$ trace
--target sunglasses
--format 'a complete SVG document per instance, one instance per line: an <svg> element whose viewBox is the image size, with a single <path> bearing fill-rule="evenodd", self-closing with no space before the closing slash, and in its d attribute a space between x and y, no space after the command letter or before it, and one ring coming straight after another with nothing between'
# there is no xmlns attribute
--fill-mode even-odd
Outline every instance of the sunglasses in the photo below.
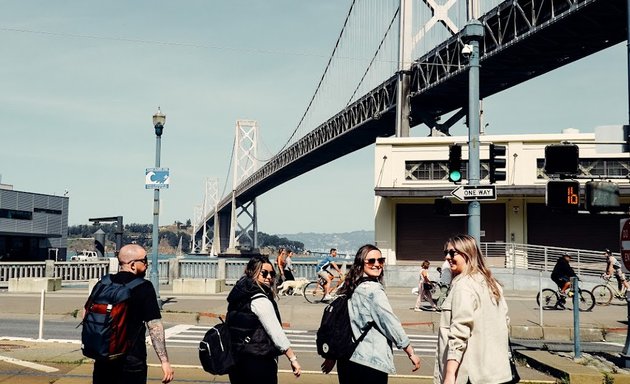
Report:
<svg viewBox="0 0 630 384"><path fill-rule="evenodd" d="M445 256L449 255L451 258L455 256L456 254L460 254L460 252L456 250L452 249L448 250L444 250L444 254Z"/></svg>
<svg viewBox="0 0 630 384"><path fill-rule="evenodd" d="M374 265L376 262L377 260L382 266L385 262L385 258L383 257L379 258L373 258L367 259L366 258L365 263L369 265Z"/></svg>
<svg viewBox="0 0 630 384"><path fill-rule="evenodd" d="M275 278L276 274L275 271L270 271L263 269L262 269L260 273L263 278L268 278L266 277L271 276L272 279Z"/></svg>
<svg viewBox="0 0 630 384"><path fill-rule="evenodd" d="M148 257L146 256L142 259L138 259L130 261L129 264L131 264L137 262L141 262L146 265L148 264Z"/></svg>

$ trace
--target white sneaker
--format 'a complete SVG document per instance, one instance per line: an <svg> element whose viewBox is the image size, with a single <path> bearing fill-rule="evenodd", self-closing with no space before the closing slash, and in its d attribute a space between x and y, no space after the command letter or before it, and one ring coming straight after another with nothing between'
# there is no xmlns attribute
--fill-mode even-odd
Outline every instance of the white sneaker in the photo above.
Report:
<svg viewBox="0 0 630 384"><path fill-rule="evenodd" d="M322 300L323 301L331 301L332 299L333 298L329 295L325 295Z"/></svg>

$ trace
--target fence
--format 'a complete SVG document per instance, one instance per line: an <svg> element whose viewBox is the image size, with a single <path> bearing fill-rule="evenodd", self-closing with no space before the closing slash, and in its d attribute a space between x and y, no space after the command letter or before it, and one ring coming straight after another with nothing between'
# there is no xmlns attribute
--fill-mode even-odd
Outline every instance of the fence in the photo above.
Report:
<svg viewBox="0 0 630 384"><path fill-rule="evenodd" d="M599 276L604 272L606 265L606 259L603 255L603 250L598 251L533 245L510 243L481 243L482 252L490 259L499 258L505 258L504 267L514 269L523 269L547 272L551 272L558 258L565 253L569 253L572 257L571 264L577 275L588 276ZM619 253L614 256L619 258Z"/></svg>
<svg viewBox="0 0 630 384"><path fill-rule="evenodd" d="M512 269L512 274L516 274L516 269L548 272L552 270L558 257L567 252L573 256L571 264L578 275L587 276L599 276L604 270L607 263L602 251L563 248L512 243L481 243L482 251L487 257L491 266L501 268ZM99 278L109 272L116 272L118 263L114 260L106 259L92 262L56 262L51 260L39 262L0 263L0 285L7 286L10 278L39 277L61 277L64 283L75 282L86 282L91 279ZM158 271L161 284L170 284L176 278L225 278L227 284L232 284L241 277L248 259L226 258L216 258L200 259L174 258L158 260ZM298 257L293 259L294 275L312 280L316 277L316 261L303 261ZM390 266L387 272L395 272L397 266ZM412 272L413 280L417 279L417 269ZM389 285L396 286L396 279L391 279ZM151 267L149 262L148 271Z"/></svg>

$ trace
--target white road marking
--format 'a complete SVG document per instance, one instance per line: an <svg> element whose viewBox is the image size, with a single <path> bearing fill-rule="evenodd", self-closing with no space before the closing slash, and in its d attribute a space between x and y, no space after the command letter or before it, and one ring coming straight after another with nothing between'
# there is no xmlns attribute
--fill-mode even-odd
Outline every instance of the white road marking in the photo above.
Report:
<svg viewBox="0 0 630 384"><path fill-rule="evenodd" d="M4 356L0 356L0 360L12 364L17 365L36 370L49 373L60 371L56 368L47 366L35 363L30 362L9 357Z"/></svg>
<svg viewBox="0 0 630 384"><path fill-rule="evenodd" d="M166 338L169 347L189 348L198 345L209 326L189 325L180 325L170 328ZM292 348L302 351L311 352L316 352L316 335L314 331L288 329L284 331L291 342ZM416 353L426 356L430 356L434 354L437 347L437 335L412 334L408 335ZM405 353L394 349L394 353L399 354Z"/></svg>

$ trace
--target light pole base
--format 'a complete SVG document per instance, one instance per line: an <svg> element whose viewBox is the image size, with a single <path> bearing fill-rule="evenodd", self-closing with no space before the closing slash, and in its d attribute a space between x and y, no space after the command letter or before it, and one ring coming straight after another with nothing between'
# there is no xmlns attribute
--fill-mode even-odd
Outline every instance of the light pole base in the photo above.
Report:
<svg viewBox="0 0 630 384"><path fill-rule="evenodd" d="M619 354L620 359L619 361L622 368L630 368L630 355L626 355L622 353Z"/></svg>

